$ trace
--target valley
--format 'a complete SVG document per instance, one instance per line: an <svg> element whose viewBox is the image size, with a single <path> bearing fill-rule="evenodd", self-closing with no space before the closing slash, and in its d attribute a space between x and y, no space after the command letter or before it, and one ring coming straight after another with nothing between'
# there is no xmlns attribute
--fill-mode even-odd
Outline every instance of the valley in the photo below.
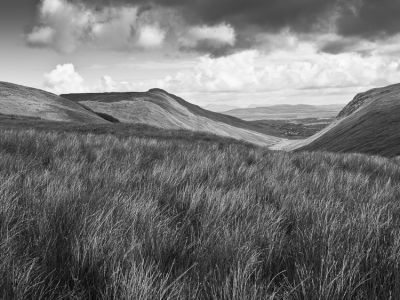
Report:
<svg viewBox="0 0 400 300"><path fill-rule="evenodd" d="M360 94L329 123L319 118L251 121L208 111L161 90L138 93L74 94L60 96L3 83L0 125L0 274L5 280L0 282L0 296L6 299L74 298L87 299L298 299L369 298L372 294L379 298L389 298L396 285L399 260L399 228L400 166L398 156L398 106L399 85ZM350 151L374 154L341 153ZM275 148L286 151L270 151Z"/></svg>

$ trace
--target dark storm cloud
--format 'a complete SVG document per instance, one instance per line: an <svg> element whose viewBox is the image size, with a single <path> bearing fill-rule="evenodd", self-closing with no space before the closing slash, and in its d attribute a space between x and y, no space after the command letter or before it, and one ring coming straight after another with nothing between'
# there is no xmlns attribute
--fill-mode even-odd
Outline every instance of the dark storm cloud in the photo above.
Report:
<svg viewBox="0 0 400 300"><path fill-rule="evenodd" d="M373 39L387 35L392 35L400 32L400 0L369 0L357 1L343 1L341 8L340 16L337 22L338 33L344 36L354 36Z"/></svg>
<svg viewBox="0 0 400 300"><path fill-rule="evenodd" d="M336 0L230 0L197 0L193 1L183 0L152 0L148 1L142 0L119 0L115 1L103 0L86 0L84 2L93 6L115 5L122 4L141 5L149 7L154 5L173 8L181 11L183 16L191 23L198 23L213 24L221 22L228 22L236 27L251 26L263 29L269 31L277 30L288 27L294 31L305 32L311 31L320 20L335 9ZM78 2L81 0L70 0L74 2Z"/></svg>
<svg viewBox="0 0 400 300"><path fill-rule="evenodd" d="M345 52L351 49L354 45L358 43L358 40L348 39L339 39L341 40L330 41L322 45L320 51L332 54L337 54Z"/></svg>
<svg viewBox="0 0 400 300"><path fill-rule="evenodd" d="M177 13L190 25L205 25L210 26L217 25L222 23L232 25L235 30L237 37L235 45L218 48L214 47L212 43L206 40L198 44L197 51L210 53L217 56L248 47L257 47L256 34L277 32L283 29L288 29L292 32L297 33L316 34L322 32L335 32L346 39L342 41L329 42L321 47L321 51L332 53L346 52L351 48L348 41L355 37L355 40L366 39L372 40L383 37L393 35L400 32L400 0L65 0L74 3L82 3L95 9L101 9L105 7L122 6L138 6L142 13L156 7L169 8ZM16 0L1 0L0 3L14 3ZM38 3L38 0L20 0L29 3Z"/></svg>
<svg viewBox="0 0 400 300"><path fill-rule="evenodd" d="M215 47L213 41L204 40L194 47L188 48L182 47L183 50L195 51L203 53L208 53L214 56L223 56L239 50L257 47L257 39L255 38L258 33L277 32L283 29L289 29L293 32L304 33L322 31L328 20L336 8L336 0L214 0L196 0L192 1L184 0L118 0L114 1L104 0L69 0L70 2L77 3L82 2L86 5L100 9L105 6L128 5L133 5L138 6L144 11L157 7L169 8L178 13L190 25L203 25L212 26L220 24L229 24L233 26L236 34L236 41L234 45L226 45L222 47Z"/></svg>
<svg viewBox="0 0 400 300"><path fill-rule="evenodd" d="M400 32L400 0L196 0L192 1L184 0L118 0L114 1L106 0L87 0L84 2L97 6L123 4L130 4L150 7L155 5L177 9L185 16L188 22L195 23L215 24L219 22L229 22L239 31L244 27L252 27L256 31L276 31L287 27L294 32L303 32L310 33L322 30L329 21L331 16L337 15L336 24L337 32L341 35L367 38L372 39L384 35L391 35Z"/></svg>

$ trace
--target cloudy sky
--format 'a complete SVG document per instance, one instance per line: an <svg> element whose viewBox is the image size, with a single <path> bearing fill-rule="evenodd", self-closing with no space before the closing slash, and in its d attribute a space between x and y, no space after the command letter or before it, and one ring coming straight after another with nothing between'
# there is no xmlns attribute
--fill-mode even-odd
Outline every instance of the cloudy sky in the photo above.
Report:
<svg viewBox="0 0 400 300"><path fill-rule="evenodd" d="M117 91L143 91L155 87L166 89L200 105L247 106L287 103L291 104L302 103L321 104L346 103L358 92L374 87L400 82L400 0L111 0L0 0L0 80L46 89L55 93Z"/></svg>

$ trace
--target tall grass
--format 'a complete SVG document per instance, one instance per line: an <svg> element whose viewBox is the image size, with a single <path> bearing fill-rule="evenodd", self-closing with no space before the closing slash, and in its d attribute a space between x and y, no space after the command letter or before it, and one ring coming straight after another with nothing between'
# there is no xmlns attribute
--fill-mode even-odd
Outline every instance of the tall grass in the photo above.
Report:
<svg viewBox="0 0 400 300"><path fill-rule="evenodd" d="M319 153L278 153L246 145L201 141L142 138L119 138L109 135L101 135L2 130L0 136L0 296L6 299L334 299L396 299L400 292L400 165L397 160L357 155L339 155Z"/></svg>

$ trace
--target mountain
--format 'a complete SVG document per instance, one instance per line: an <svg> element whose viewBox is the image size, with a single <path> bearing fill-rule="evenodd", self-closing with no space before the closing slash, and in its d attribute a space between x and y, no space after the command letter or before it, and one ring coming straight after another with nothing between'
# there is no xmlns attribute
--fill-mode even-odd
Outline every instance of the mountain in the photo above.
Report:
<svg viewBox="0 0 400 300"><path fill-rule="evenodd" d="M354 152L381 155L391 157L400 155L400 84L374 89L357 95L338 115L336 120L329 126L310 138L300 141L286 141L273 147L275 149L317 151L348 152Z"/></svg>
<svg viewBox="0 0 400 300"><path fill-rule="evenodd" d="M46 120L61 121L85 123L107 123L107 121L97 115L93 112L85 108L79 104L51 93L36 89L27 87L5 82L0 82L0 113L3 115L8 115L30 117Z"/></svg>
<svg viewBox="0 0 400 300"><path fill-rule="evenodd" d="M167 129L187 129L196 131L207 132L222 136L230 137L265 146L270 146L283 141L283 139L269 135L262 126L230 116L205 110L163 90L159 89L152 89L147 92L111 93L71 94L61 95L62 97L76 102L84 106L101 115L106 115L108 119L112 118L114 120L123 123L140 123L162 128Z"/></svg>
<svg viewBox="0 0 400 300"><path fill-rule="evenodd" d="M336 116L338 112L342 109L343 105L323 105L319 106L309 105L299 104L301 105L278 105L263 107L253 107L230 110L223 113L229 115L245 120L252 121L257 120L276 119L289 119L324 118L331 118Z"/></svg>
<svg viewBox="0 0 400 300"><path fill-rule="evenodd" d="M218 112L222 113L227 111L237 109L238 107L222 104L209 104L203 107L203 108L210 111Z"/></svg>

